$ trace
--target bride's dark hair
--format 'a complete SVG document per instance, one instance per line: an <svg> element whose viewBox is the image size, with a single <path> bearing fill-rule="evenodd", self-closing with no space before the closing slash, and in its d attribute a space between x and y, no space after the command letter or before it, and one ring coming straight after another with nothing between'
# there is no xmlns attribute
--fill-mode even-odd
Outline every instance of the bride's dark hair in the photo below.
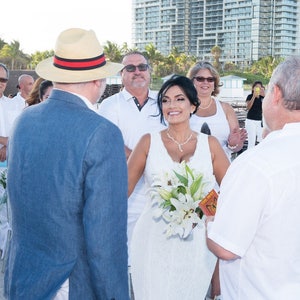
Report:
<svg viewBox="0 0 300 300"><path fill-rule="evenodd" d="M162 85L158 93L158 102L157 100L159 111L160 119L161 123L165 124L165 123L162 110L162 101L165 94L169 89L170 88L174 86L178 86L184 93L187 97L189 99L190 103L196 107L193 113L194 114L197 110L200 104L200 102L197 95L197 91L192 81L188 78L184 76L175 74Z"/></svg>

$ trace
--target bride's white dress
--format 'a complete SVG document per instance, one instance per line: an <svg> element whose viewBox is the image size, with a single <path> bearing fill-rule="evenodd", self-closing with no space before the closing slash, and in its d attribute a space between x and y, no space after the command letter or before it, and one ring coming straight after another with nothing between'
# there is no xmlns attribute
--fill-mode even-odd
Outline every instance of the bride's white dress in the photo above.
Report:
<svg viewBox="0 0 300 300"><path fill-rule="evenodd" d="M164 233L166 223L162 218L158 219L153 218L153 209L150 198L134 229L131 245L131 265L133 288L135 296L135 300L203 300L205 298L216 263L216 257L207 249L206 242L204 221L202 220L193 230L187 239L182 239L177 235L168 239ZM161 139L160 133L151 134L151 143L144 174L146 183L150 188L154 174L161 174L162 170L169 172L177 167L179 163L173 161L169 155ZM200 133L198 137L196 149L193 156L187 164L193 169L203 173L208 176L212 176L213 170L208 142L208 136Z"/></svg>

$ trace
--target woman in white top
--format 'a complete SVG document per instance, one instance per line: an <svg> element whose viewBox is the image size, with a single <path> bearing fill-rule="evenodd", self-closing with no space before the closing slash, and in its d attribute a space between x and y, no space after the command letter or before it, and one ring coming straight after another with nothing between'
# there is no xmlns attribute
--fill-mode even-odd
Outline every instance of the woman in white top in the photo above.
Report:
<svg viewBox="0 0 300 300"><path fill-rule="evenodd" d="M229 163L223 150L215 137L194 131L189 127L190 116L196 111L199 104L195 87L189 79L183 76L175 75L163 84L158 94L158 104L161 121L168 123L168 127L162 131L144 135L132 152L128 160L128 189L130 195L141 176L144 175L148 201L134 228L130 250L132 278L135 300L203 300L206 296L213 275L211 296L213 297L220 294L217 269L214 274L217 258L207 249L205 236L204 218L197 218L192 220L196 208L186 206L190 198L179 197L185 194L182 182L193 185L193 190L199 190L200 184L191 183L191 179L182 181L187 173L181 168L187 166L197 174L201 174L201 182L206 182L201 188L204 196L221 181L227 170ZM172 207L168 204L162 205L161 201L163 198L153 191L160 186L175 189L170 200L176 206ZM173 180L174 173L178 175L181 180L177 187L178 180ZM187 230L182 228L188 221L191 226ZM177 197L185 200L181 202L176 200ZM175 219L167 217L173 215Z"/></svg>
<svg viewBox="0 0 300 300"><path fill-rule="evenodd" d="M219 101L216 97L219 93L220 81L220 77L216 69L208 62L202 61L204 62L198 62L190 68L187 75L193 82L197 90L198 97L201 103L196 113L191 117L190 124L193 129L198 132L200 131L214 136L218 139L229 159L231 159L231 154L241 150L247 137L246 129L240 129L239 126L238 120L234 111L230 104Z"/></svg>

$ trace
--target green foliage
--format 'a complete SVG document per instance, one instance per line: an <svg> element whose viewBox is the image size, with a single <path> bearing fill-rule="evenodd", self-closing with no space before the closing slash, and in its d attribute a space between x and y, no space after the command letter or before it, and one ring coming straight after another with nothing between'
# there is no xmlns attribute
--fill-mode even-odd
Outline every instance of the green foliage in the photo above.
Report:
<svg viewBox="0 0 300 300"><path fill-rule="evenodd" d="M1 37L0 40L0 51L6 43Z"/></svg>
<svg viewBox="0 0 300 300"><path fill-rule="evenodd" d="M5 170L0 171L0 185L2 188L2 192L0 188L1 195L0 193L0 205L7 203L7 194L6 190L7 184L7 169L3 169ZM1 220L0 222L1 224Z"/></svg>
<svg viewBox="0 0 300 300"><path fill-rule="evenodd" d="M152 75L153 79L151 85L151 89L158 90L161 86L162 82L161 78L171 74L186 75L190 67L198 61L197 57L180 52L177 47L173 47L168 55L162 55L157 49L153 43L146 45L143 52L148 59L152 68ZM228 75L234 75L246 78L245 84L252 84L254 81L259 80L267 84L275 67L284 59L282 58L264 57L255 63L246 70L242 71L239 67L232 62L220 62L222 50L217 44L211 50L211 54L213 58L213 64L217 69L221 76ZM0 60L8 65L11 70L18 69L34 69L39 62L54 55L54 50L40 52L40 50L30 55L24 53L20 48L20 44L17 40L9 44L0 38ZM121 46L108 40L104 46L104 52L108 60L115 62L121 62L123 55L130 51L137 50L136 48L129 49L127 42Z"/></svg>
<svg viewBox="0 0 300 300"><path fill-rule="evenodd" d="M232 71L225 72L220 75L224 76L229 75L233 75L247 79L244 82L245 85L251 85L256 81L263 81L261 82L265 85L269 82L269 78L267 78L264 76L260 74L254 74L248 71L249 72L243 72L234 70Z"/></svg>
<svg viewBox="0 0 300 300"><path fill-rule="evenodd" d="M120 62L122 58L123 55L121 50L117 44L109 41L107 41L107 43L104 47L104 52L107 58L111 61L116 62Z"/></svg>
<svg viewBox="0 0 300 300"><path fill-rule="evenodd" d="M156 91L160 89L162 85L163 81L160 77L153 76L152 79L151 84L151 88L152 90L156 90Z"/></svg>
<svg viewBox="0 0 300 300"><path fill-rule="evenodd" d="M220 59L222 51L222 50L219 46L215 45L211 50L211 53L214 58L213 66L214 66L219 72L221 68Z"/></svg>
<svg viewBox="0 0 300 300"><path fill-rule="evenodd" d="M234 71L236 69L236 65L234 63L230 62L225 62L224 64L223 71L226 72Z"/></svg>
<svg viewBox="0 0 300 300"><path fill-rule="evenodd" d="M0 53L0 59L6 62L9 61L10 69L13 70L18 68L23 69L21 68L26 68L28 63L30 62L30 57L26 54L20 49L20 44L19 42L14 40L11 44L6 44L1 48Z"/></svg>
<svg viewBox="0 0 300 300"><path fill-rule="evenodd" d="M54 56L54 50L50 50L52 51L44 51L42 52L38 51L31 55L30 60L31 58L31 68L33 68L34 69L39 62L47 58Z"/></svg>
<svg viewBox="0 0 300 300"><path fill-rule="evenodd" d="M255 74L260 74L266 77L266 78L270 78L274 69L276 68L278 64L284 60L283 58L276 58L269 56L259 59L256 63L255 61L251 67L251 72Z"/></svg>
<svg viewBox="0 0 300 300"><path fill-rule="evenodd" d="M0 172L0 184L5 191L7 183L7 169L4 169L4 170Z"/></svg>

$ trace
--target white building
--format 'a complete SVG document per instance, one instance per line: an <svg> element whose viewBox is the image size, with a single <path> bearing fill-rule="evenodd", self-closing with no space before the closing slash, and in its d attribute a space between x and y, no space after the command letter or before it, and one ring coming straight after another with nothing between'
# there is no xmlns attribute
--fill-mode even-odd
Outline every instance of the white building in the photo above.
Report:
<svg viewBox="0 0 300 300"><path fill-rule="evenodd" d="M244 90L243 83L247 79L232 75L228 75L220 78L220 82L222 85L222 87L220 87L220 91L219 98L223 101L229 102L244 101Z"/></svg>
<svg viewBox="0 0 300 300"><path fill-rule="evenodd" d="M299 33L300 27L299 19L300 15L300 1L293 0L190 0L133 0L133 46L142 51L151 43L164 55L169 54L174 46L180 51L189 55L194 55L203 60L209 60L211 56L211 49L217 44L222 50L220 61L225 61L239 64L248 65L264 56L281 57L286 57L290 55L299 53L300 45Z"/></svg>

